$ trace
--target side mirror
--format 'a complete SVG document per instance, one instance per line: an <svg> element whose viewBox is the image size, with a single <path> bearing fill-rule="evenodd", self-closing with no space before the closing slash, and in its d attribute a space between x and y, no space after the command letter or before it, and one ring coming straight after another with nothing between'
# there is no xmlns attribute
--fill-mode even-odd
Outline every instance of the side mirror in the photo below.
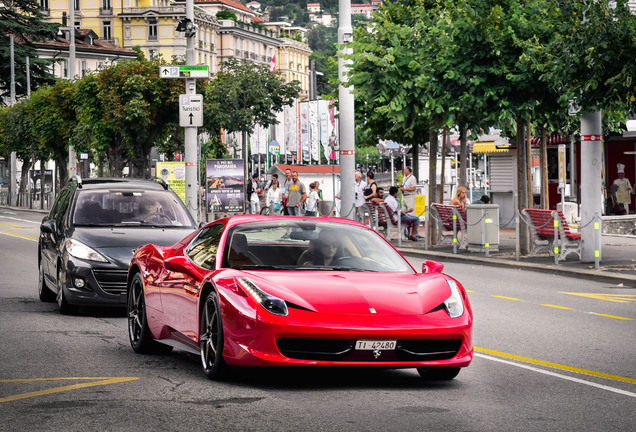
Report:
<svg viewBox="0 0 636 432"><path fill-rule="evenodd" d="M193 278L201 280L202 276L201 273L190 263L186 257L182 256L175 256L165 260L164 265L167 270L173 272L182 273L187 275Z"/></svg>
<svg viewBox="0 0 636 432"><path fill-rule="evenodd" d="M426 260L422 265L422 273L440 273L442 272L444 268L444 264L440 262L432 260Z"/></svg>
<svg viewBox="0 0 636 432"><path fill-rule="evenodd" d="M43 233L50 234L54 234L55 230L55 221L53 220L47 220L42 223L40 227L40 231Z"/></svg>

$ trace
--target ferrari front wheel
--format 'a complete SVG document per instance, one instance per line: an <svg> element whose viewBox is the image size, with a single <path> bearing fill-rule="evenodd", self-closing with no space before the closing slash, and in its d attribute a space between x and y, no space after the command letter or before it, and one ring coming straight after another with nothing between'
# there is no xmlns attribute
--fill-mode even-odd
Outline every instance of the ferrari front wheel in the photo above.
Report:
<svg viewBox="0 0 636 432"><path fill-rule="evenodd" d="M224 344L223 333L223 328L218 297L214 291L211 291L205 299L201 315L200 324L200 352L203 369L208 378L214 380L221 380L228 377L228 367L222 356Z"/></svg>
<svg viewBox="0 0 636 432"><path fill-rule="evenodd" d="M418 367L417 370L420 375L424 380L429 381L444 381L451 380L457 376L461 368L457 367Z"/></svg>

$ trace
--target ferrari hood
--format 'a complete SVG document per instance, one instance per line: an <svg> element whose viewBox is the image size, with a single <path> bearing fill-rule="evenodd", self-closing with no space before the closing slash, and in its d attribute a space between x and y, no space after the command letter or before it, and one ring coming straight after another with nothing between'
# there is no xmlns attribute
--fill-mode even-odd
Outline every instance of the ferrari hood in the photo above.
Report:
<svg viewBox="0 0 636 432"><path fill-rule="evenodd" d="M288 302L324 314L366 315L372 314L383 315L422 315L437 307L451 295L450 289L444 277L440 274L373 273L365 272L320 272L309 271L289 273L273 272L258 272L258 277L249 276L252 281L271 294L281 298ZM261 283L258 279L264 279Z"/></svg>

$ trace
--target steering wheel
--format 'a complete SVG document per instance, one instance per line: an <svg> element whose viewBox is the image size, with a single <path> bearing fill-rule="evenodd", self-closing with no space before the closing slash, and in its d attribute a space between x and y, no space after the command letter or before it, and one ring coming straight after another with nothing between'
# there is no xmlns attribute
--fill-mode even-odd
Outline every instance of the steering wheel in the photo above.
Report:
<svg viewBox="0 0 636 432"><path fill-rule="evenodd" d="M148 222L153 220L154 218L154 222L159 223L162 219L168 222L168 224L172 224L172 220L167 216L165 214L159 213L153 213L149 215L144 219L144 223L148 223Z"/></svg>
<svg viewBox="0 0 636 432"><path fill-rule="evenodd" d="M353 267L360 268L362 263L360 258L352 256L342 256L344 257L340 257L333 261L334 266Z"/></svg>

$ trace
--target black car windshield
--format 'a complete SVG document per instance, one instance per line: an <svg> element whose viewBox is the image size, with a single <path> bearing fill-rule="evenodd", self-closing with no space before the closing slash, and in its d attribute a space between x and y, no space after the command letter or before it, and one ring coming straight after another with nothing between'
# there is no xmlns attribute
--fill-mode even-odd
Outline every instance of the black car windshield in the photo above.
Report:
<svg viewBox="0 0 636 432"><path fill-rule="evenodd" d="M185 207L176 195L168 191L152 190L129 191L125 190L86 190L78 192L74 210L73 224L77 226L140 226L163 227L194 227Z"/></svg>
<svg viewBox="0 0 636 432"><path fill-rule="evenodd" d="M377 233L364 227L334 222L272 219L271 222L257 222L240 224L231 229L227 236L224 251L224 267L256 270L337 271L354 271L399 272L413 273L414 271L402 256Z"/></svg>

